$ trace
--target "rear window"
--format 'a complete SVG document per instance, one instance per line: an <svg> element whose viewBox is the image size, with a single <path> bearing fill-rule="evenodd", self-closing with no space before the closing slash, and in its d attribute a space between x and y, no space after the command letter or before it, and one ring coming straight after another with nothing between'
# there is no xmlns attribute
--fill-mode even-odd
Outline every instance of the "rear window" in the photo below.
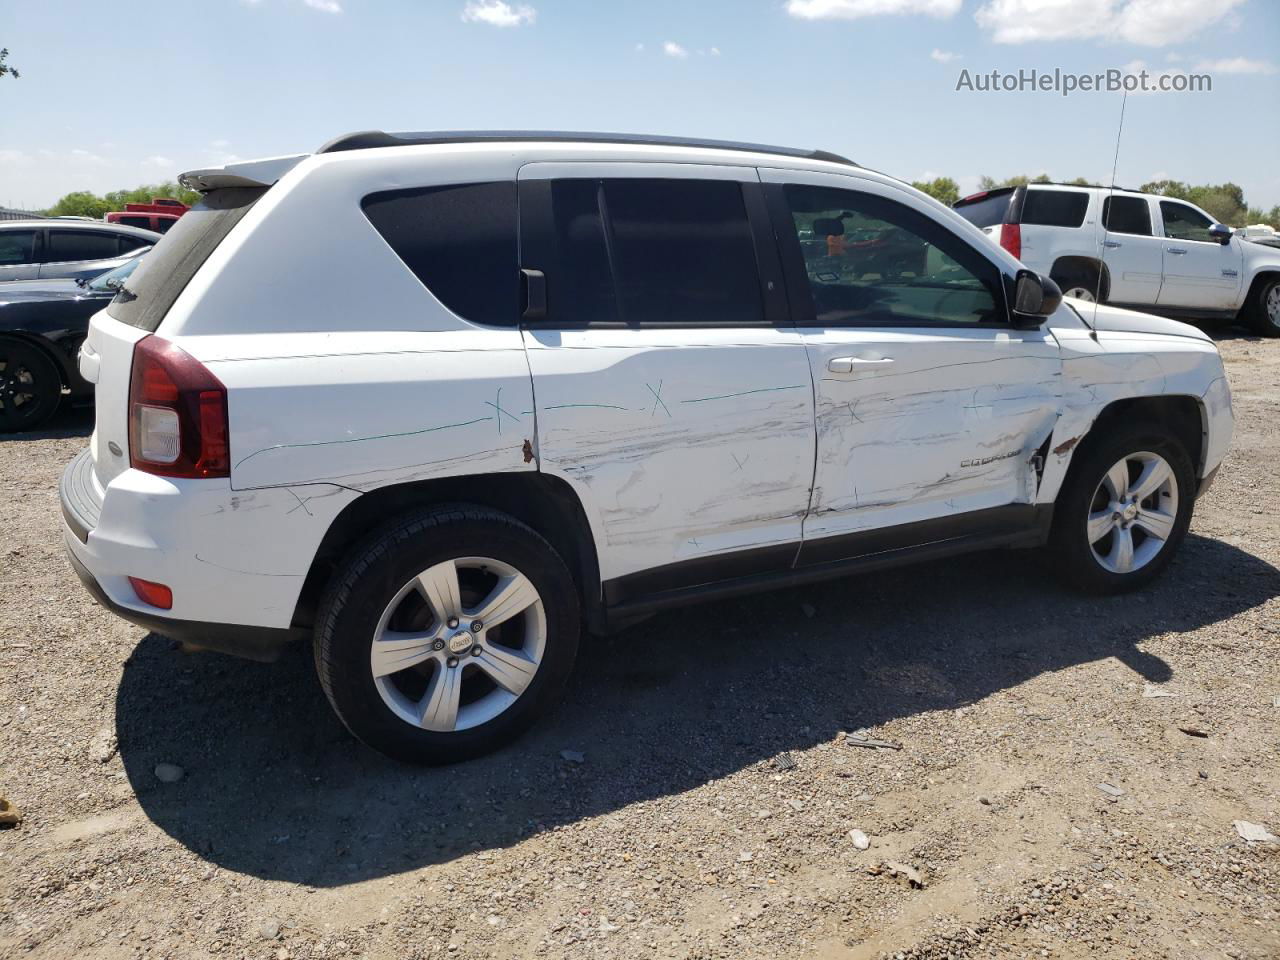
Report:
<svg viewBox="0 0 1280 960"><path fill-rule="evenodd" d="M959 214L980 228L998 225L1005 223L1014 192L1012 188L975 195L977 199L962 199L953 207Z"/></svg>
<svg viewBox="0 0 1280 960"><path fill-rule="evenodd" d="M178 296L213 251L266 191L268 187L237 187L215 190L205 195L151 250L108 306L107 313L117 320L151 332L155 331Z"/></svg>
<svg viewBox="0 0 1280 960"><path fill-rule="evenodd" d="M1111 232L1147 236L1152 235L1149 203L1144 197L1107 197L1103 206L1103 222L1105 229Z"/></svg>
<svg viewBox="0 0 1280 960"><path fill-rule="evenodd" d="M1039 190L1032 188L1027 191L1024 202L1021 220L1021 224L1066 227L1078 227L1083 224L1088 204L1089 195L1085 192L1073 191Z"/></svg>
<svg viewBox="0 0 1280 960"><path fill-rule="evenodd" d="M514 180L379 192L365 197L361 208L379 234L430 292L456 315L475 323L513 326L519 322L519 270L517 248L516 191Z"/></svg>

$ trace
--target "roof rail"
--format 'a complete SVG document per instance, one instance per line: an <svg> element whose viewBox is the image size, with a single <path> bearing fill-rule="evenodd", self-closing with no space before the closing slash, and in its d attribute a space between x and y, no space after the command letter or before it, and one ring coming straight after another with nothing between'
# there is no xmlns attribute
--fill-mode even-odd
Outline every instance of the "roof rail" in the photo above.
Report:
<svg viewBox="0 0 1280 960"><path fill-rule="evenodd" d="M416 145L484 142L575 142L693 147L761 153L837 163L849 166L858 166L853 160L824 150L809 150L741 142L638 134L546 131L436 131L390 133L371 129L344 135L327 142L315 152L322 154L361 149Z"/></svg>

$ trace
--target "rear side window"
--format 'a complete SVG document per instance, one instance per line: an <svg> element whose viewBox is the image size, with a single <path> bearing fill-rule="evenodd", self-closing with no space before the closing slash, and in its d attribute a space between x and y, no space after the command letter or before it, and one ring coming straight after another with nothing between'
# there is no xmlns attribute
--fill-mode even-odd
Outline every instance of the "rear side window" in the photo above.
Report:
<svg viewBox="0 0 1280 960"><path fill-rule="evenodd" d="M961 216L980 228L1000 225L1006 222L1014 193L1013 188L973 195L975 196L958 201L954 208Z"/></svg>
<svg viewBox="0 0 1280 960"><path fill-rule="evenodd" d="M144 258L109 305L106 312L113 318L151 332L155 331L180 293L213 251L266 191L268 187L237 187L214 190L204 195L200 202L181 218Z"/></svg>
<svg viewBox="0 0 1280 960"><path fill-rule="evenodd" d="M1150 236L1152 231L1149 204L1145 198L1135 197L1107 197L1103 205L1103 224L1107 231L1132 235Z"/></svg>
<svg viewBox="0 0 1280 960"><path fill-rule="evenodd" d="M117 239L119 254L125 254L149 245L153 242L148 239L124 235L119 235Z"/></svg>
<svg viewBox="0 0 1280 960"><path fill-rule="evenodd" d="M0 232L0 265L10 265L31 263L33 259L36 233L34 230L8 230Z"/></svg>
<svg viewBox="0 0 1280 960"><path fill-rule="evenodd" d="M51 263L115 258L118 250L117 235L113 233L85 231L49 230L43 261Z"/></svg>
<svg viewBox="0 0 1280 960"><path fill-rule="evenodd" d="M1065 227L1078 227L1083 224L1088 204L1089 195L1083 192L1072 191L1040 190L1029 188L1024 201L1021 223L1025 225L1039 225Z"/></svg>
<svg viewBox="0 0 1280 960"><path fill-rule="evenodd" d="M379 234L430 292L456 315L475 323L513 326L519 322L519 269L517 249L516 187L514 181L505 181L389 191L372 194L364 198L361 208Z"/></svg>
<svg viewBox="0 0 1280 960"><path fill-rule="evenodd" d="M531 236L527 260L547 273L549 321L556 326L579 326L595 323L682 325L740 325L764 322L764 313L755 248L741 187L737 181L611 178L600 180L556 180L549 185L553 237ZM540 206L540 185L534 182L527 195Z"/></svg>

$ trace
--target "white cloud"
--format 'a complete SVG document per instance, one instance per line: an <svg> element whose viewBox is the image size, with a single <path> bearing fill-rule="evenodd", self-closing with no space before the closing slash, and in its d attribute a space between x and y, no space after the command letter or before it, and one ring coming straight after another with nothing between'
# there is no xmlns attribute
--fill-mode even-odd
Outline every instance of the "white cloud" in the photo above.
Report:
<svg viewBox="0 0 1280 960"><path fill-rule="evenodd" d="M636 43L634 48L636 52L641 53L639 52L644 52L645 48L645 43Z"/></svg>
<svg viewBox="0 0 1280 960"><path fill-rule="evenodd" d="M1220 0L1211 6L1200 0L987 0L974 14L980 27L991 32L994 42L1012 44L1070 39L1100 39L1125 41L1137 45L1158 47L1185 41L1224 17L1244 0Z"/></svg>
<svg viewBox="0 0 1280 960"><path fill-rule="evenodd" d="M306 6L321 12L332 14L339 14L343 12L341 5L337 0L303 0Z"/></svg>
<svg viewBox="0 0 1280 960"><path fill-rule="evenodd" d="M142 161L143 166L162 168L171 168L174 163L170 159L161 155L154 155L147 158Z"/></svg>
<svg viewBox="0 0 1280 960"><path fill-rule="evenodd" d="M714 46L710 48L710 54L717 57L721 55L721 50L717 47Z"/></svg>
<svg viewBox="0 0 1280 960"><path fill-rule="evenodd" d="M1233 74L1271 75L1277 73L1277 67L1272 63L1268 61L1250 59L1241 57L1223 59L1199 61L1196 65L1196 69L1214 73Z"/></svg>
<svg viewBox="0 0 1280 960"><path fill-rule="evenodd" d="M687 49L676 42L668 40L663 45L663 51L667 56L680 59L687 58L689 54Z"/></svg>
<svg viewBox="0 0 1280 960"><path fill-rule="evenodd" d="M78 161L96 164L100 164L105 162L104 158L87 150L75 148L70 151L71 156Z"/></svg>
<svg viewBox="0 0 1280 960"><path fill-rule="evenodd" d="M935 61L941 63L948 63L960 58L962 56L957 53L934 48L930 54L930 58Z"/></svg>
<svg viewBox="0 0 1280 960"><path fill-rule="evenodd" d="M230 146L230 141L225 139L216 139L210 142L211 146L218 149L223 150Z"/></svg>
<svg viewBox="0 0 1280 960"><path fill-rule="evenodd" d="M536 9L525 4L514 7L502 0L470 0L464 8L461 17L463 21L482 23L502 28L533 24L536 19Z"/></svg>
<svg viewBox="0 0 1280 960"><path fill-rule="evenodd" d="M907 14L923 14L943 18L952 16L960 9L962 0L788 0L786 10L793 17L812 20L829 19L855 19L869 16Z"/></svg>

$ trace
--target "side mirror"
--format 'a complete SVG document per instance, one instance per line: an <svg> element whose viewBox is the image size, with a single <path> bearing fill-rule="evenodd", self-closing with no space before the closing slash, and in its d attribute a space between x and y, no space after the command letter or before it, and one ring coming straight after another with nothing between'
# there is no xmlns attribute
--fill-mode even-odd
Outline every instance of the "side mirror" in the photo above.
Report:
<svg viewBox="0 0 1280 960"><path fill-rule="evenodd" d="M1031 270L1023 269L1016 274L1012 317L1015 328L1028 329L1039 327L1044 319L1052 315L1060 306L1062 299L1062 292L1058 285L1050 278L1041 276Z"/></svg>
<svg viewBox="0 0 1280 960"><path fill-rule="evenodd" d="M1219 223L1214 223L1209 227L1208 232L1211 238L1224 245L1229 242L1234 232L1229 226Z"/></svg>

